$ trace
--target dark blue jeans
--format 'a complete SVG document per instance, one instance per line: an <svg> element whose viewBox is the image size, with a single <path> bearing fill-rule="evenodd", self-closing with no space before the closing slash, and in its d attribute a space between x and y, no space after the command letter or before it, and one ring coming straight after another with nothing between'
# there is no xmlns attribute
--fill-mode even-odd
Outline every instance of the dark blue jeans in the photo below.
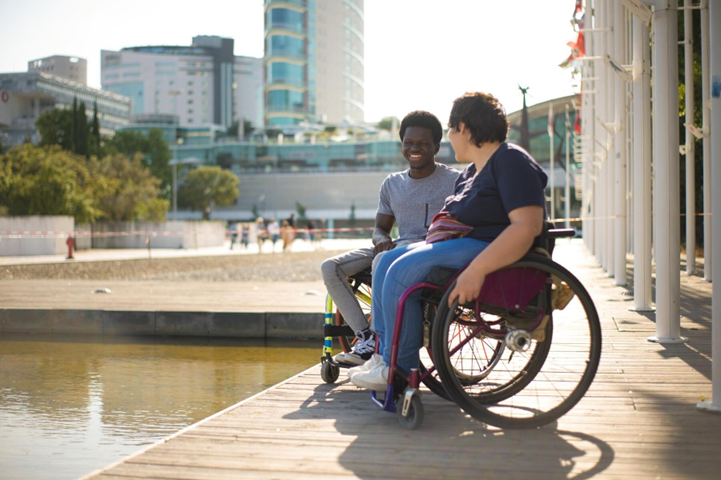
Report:
<svg viewBox="0 0 721 480"><path fill-rule="evenodd" d="M402 294L412 285L425 281L432 267L441 266L460 268L471 262L490 243L468 238L461 238L432 244L418 243L396 248L385 253L379 261L373 275L372 303L374 327L381 340L380 351L386 364L390 364L393 333L396 320L396 310ZM398 365L406 371L419 366L419 352L423 339L422 312L419 300L421 291L417 291L406 301L399 346Z"/></svg>

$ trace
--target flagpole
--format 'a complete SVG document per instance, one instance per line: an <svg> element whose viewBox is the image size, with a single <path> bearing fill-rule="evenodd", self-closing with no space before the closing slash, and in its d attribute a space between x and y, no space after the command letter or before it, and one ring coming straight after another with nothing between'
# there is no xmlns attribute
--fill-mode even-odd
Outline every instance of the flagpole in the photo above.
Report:
<svg viewBox="0 0 721 480"><path fill-rule="evenodd" d="M553 106L552 101L549 104L548 131L549 137L550 173L550 193L551 197L550 204L551 207L550 218L552 222L555 218L555 190L554 167L554 146L553 123Z"/></svg>
<svg viewBox="0 0 721 480"><path fill-rule="evenodd" d="M571 136L570 127L569 106L566 103L566 160L565 183L565 201L564 205L565 227L570 229L570 138ZM577 111L575 115L579 115Z"/></svg>

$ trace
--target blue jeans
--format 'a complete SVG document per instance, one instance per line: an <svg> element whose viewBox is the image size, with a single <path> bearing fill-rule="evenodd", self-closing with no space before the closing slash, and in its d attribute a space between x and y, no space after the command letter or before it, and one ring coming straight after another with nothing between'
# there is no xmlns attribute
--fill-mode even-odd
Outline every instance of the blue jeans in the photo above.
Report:
<svg viewBox="0 0 721 480"><path fill-rule="evenodd" d="M402 294L412 285L425 281L432 267L441 266L460 268L471 262L490 243L474 239L462 238L432 244L416 243L388 251L383 255L373 273L372 303L374 326L381 342L380 351L386 364L390 365L390 360L394 327L396 322L396 311ZM419 366L419 352L423 339L423 318L419 298L422 291L417 291L406 300L398 354L398 365L406 371Z"/></svg>

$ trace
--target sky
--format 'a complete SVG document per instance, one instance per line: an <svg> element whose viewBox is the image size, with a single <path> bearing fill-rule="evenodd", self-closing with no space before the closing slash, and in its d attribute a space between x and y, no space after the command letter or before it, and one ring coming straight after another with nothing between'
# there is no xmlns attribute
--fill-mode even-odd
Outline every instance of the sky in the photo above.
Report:
<svg viewBox="0 0 721 480"><path fill-rule="evenodd" d="M485 91L497 96L509 113L522 108L522 97L517 86L530 87L527 103L531 105L574 93L570 72L557 66L571 53L566 43L576 38L570 22L576 0L365 0L365 121L373 122L387 116L402 117L410 111L420 109L433 112L446 124L452 100L467 91ZM28 61L52 55L78 56L88 60L88 86L100 88L100 51L140 45L189 45L194 35L216 35L235 39L235 54L261 57L263 53L263 0L209 0L197 1L175 0L0 0L0 73L26 71Z"/></svg>

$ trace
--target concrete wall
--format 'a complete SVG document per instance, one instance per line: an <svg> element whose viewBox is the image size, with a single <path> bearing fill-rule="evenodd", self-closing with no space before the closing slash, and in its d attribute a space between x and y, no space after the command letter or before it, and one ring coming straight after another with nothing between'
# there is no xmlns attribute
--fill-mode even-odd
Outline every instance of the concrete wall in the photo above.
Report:
<svg viewBox="0 0 721 480"><path fill-rule="evenodd" d="M66 241L67 236L62 235L57 238L0 238L0 256L47 255L66 253L67 249ZM14 231L55 232L74 232L74 218L69 216L24 216L20 217L0 217L0 232Z"/></svg>
<svg viewBox="0 0 721 480"><path fill-rule="evenodd" d="M147 248L146 237L146 232L153 232L150 241L152 248L197 248L223 245L225 238L225 222L219 221L170 221L166 222L110 222L94 224L92 227L94 235L92 241L92 248L99 249L132 248ZM96 236L102 232L122 232L127 234L121 235Z"/></svg>

